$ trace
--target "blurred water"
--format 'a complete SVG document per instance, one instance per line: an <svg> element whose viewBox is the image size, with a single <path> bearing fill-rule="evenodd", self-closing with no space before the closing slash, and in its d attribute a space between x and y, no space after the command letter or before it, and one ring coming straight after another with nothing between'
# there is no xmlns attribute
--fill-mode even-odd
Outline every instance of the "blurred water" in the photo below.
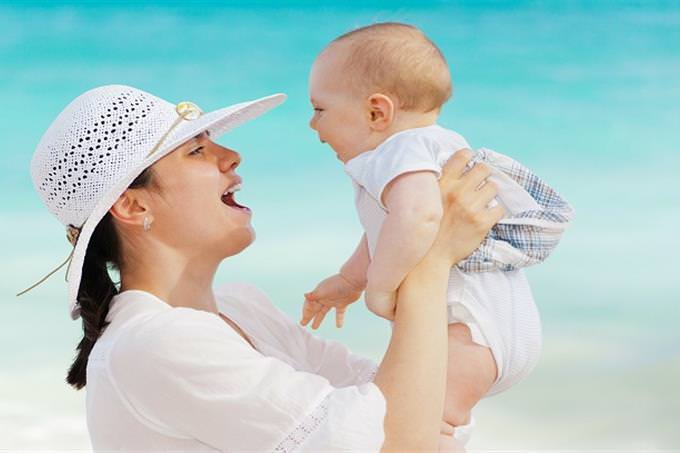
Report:
<svg viewBox="0 0 680 453"><path fill-rule="evenodd" d="M32 189L28 169L31 153L45 127L70 100L88 88L109 83L127 83L174 101L193 100L206 110L279 91L287 92L291 99L277 111L219 140L243 152L244 190L239 198L253 208L258 241L240 256L223 264L217 281L247 280L265 289L285 311L297 318L302 293L339 266L361 234L353 212L351 188L337 161L306 127L311 112L306 93L307 71L316 54L329 40L348 29L374 21L396 20L417 24L441 47L451 66L456 91L439 122L460 132L475 146L488 146L520 159L557 187L577 207L577 220L552 258L528 273L544 320L545 345L543 358L533 375L509 392L482 402L476 414L479 424L471 449L680 448L677 426L680 404L676 385L680 377L680 260L678 176L680 155L680 5L675 2L451 2L379 2L370 7L354 2L332 5L298 1L284 8L262 1L239 7L204 3L189 7L181 2L103 4L89 1L65 6L35 2L0 4L0 233L3 257L0 271L0 449L89 449L83 410L83 393L69 390L62 382L81 328L67 318L64 281L57 276L19 301L12 296L69 254L62 227L46 213ZM323 326L321 335L342 340L356 350L379 359L390 329L357 304L350 310L344 330Z"/></svg>

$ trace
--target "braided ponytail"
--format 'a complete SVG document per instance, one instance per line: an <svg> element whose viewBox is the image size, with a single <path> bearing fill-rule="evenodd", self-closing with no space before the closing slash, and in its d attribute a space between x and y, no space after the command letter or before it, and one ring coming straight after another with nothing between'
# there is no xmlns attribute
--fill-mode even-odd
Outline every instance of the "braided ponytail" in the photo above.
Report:
<svg viewBox="0 0 680 453"><path fill-rule="evenodd" d="M77 390L82 389L86 384L86 370L90 353L96 342L108 324L106 320L113 297L119 293L118 286L113 281L108 273L109 268L119 270L121 259L120 241L111 214L107 213L96 227L89 242L84 260L81 280L77 298L84 334L76 349L77 355L67 374L66 382ZM152 182L152 170L148 168L133 181L129 189L148 187Z"/></svg>

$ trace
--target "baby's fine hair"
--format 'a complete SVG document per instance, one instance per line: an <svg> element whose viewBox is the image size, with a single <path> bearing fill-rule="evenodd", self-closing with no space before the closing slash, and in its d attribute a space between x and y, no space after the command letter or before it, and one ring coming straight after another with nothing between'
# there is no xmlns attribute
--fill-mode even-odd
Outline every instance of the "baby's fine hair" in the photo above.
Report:
<svg viewBox="0 0 680 453"><path fill-rule="evenodd" d="M438 47L417 28L407 24L387 22L374 24L353 30L338 37L328 45L324 52L338 45L347 46L348 54L344 63L347 71L349 87L360 90L365 94L380 91L397 98L399 108L404 110L428 112L439 108L451 97L452 87L450 73L445 59Z"/></svg>

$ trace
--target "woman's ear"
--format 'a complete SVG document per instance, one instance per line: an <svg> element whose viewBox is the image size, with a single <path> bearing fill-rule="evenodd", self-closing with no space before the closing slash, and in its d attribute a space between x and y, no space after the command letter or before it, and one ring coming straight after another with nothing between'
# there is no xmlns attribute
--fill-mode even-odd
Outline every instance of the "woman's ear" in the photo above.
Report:
<svg viewBox="0 0 680 453"><path fill-rule="evenodd" d="M367 99L369 118L369 124L372 130L379 132L384 131L390 127L393 121L395 113L395 106L391 98L383 94L376 93L369 96Z"/></svg>
<svg viewBox="0 0 680 453"><path fill-rule="evenodd" d="M153 221L145 195L142 191L134 189L128 189L120 196L112 206L109 211L112 216L118 223L130 226L143 226L145 217Z"/></svg>

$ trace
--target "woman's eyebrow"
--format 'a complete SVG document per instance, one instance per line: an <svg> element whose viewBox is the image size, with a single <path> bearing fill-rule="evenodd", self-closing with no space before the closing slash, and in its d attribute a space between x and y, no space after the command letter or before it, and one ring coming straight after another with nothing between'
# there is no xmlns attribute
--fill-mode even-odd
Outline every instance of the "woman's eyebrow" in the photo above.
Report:
<svg viewBox="0 0 680 453"><path fill-rule="evenodd" d="M209 138L210 136L209 132L207 130L196 135L187 141L186 143L195 143L199 141L204 138Z"/></svg>
<svg viewBox="0 0 680 453"><path fill-rule="evenodd" d="M199 143L198 142L202 135L202 133L201 133L189 139L180 146L183 148L187 147L186 148L194 146Z"/></svg>

